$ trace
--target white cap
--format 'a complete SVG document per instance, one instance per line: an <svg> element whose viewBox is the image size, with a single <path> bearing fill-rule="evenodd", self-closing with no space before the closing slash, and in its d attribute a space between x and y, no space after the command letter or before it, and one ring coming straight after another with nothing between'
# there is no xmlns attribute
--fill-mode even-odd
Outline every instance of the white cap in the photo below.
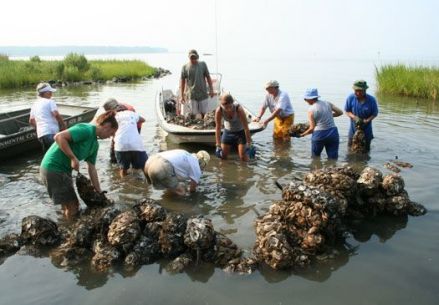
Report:
<svg viewBox="0 0 439 305"><path fill-rule="evenodd" d="M54 92L57 90L55 89L48 83L40 83L38 84L36 89L38 93L50 92Z"/></svg>

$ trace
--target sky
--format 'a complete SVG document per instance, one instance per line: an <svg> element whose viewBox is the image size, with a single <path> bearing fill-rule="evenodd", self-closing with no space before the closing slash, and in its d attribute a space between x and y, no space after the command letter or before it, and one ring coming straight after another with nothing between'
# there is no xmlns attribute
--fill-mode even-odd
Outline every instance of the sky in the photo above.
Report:
<svg viewBox="0 0 439 305"><path fill-rule="evenodd" d="M435 0L286 0L191 0L184 1L152 0L95 1L91 0L57 1L3 0L1 6L2 12L0 20L0 46L96 45L165 47L172 52L185 52L193 47L201 52L216 53L227 56L263 54L267 56L299 55L321 57L336 57L367 58L379 56L386 58L420 58L439 59L439 1Z"/></svg>

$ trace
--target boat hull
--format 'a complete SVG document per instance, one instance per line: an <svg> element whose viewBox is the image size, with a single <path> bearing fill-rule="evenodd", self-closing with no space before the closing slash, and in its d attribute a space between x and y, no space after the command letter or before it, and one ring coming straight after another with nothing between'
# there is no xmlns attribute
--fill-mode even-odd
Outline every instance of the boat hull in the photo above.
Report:
<svg viewBox="0 0 439 305"><path fill-rule="evenodd" d="M35 129L29 128L29 129L5 135L0 138L0 162L6 162L12 158L32 151L37 153L41 152L41 146L37 138L37 135ZM63 116L67 126L70 127L78 123L88 122L92 120L98 108L92 107L86 107L66 105L58 104L59 113ZM11 113L1 114L0 125L5 124L15 124L19 123L24 126L29 119L30 108L25 111L15 111Z"/></svg>

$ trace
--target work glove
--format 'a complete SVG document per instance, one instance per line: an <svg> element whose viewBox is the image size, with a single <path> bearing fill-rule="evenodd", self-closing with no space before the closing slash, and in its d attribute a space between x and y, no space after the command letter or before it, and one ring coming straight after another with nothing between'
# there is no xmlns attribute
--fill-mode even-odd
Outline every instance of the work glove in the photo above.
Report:
<svg viewBox="0 0 439 305"><path fill-rule="evenodd" d="M355 117L354 121L356 126L362 127L363 125L364 127L364 120L362 118L356 117Z"/></svg>
<svg viewBox="0 0 439 305"><path fill-rule="evenodd" d="M251 144L250 145L246 147L245 152L248 155L250 159L255 159L256 153L256 147Z"/></svg>
<svg viewBox="0 0 439 305"><path fill-rule="evenodd" d="M216 149L215 153L216 157L221 158L223 157L223 152L221 147L217 146Z"/></svg>

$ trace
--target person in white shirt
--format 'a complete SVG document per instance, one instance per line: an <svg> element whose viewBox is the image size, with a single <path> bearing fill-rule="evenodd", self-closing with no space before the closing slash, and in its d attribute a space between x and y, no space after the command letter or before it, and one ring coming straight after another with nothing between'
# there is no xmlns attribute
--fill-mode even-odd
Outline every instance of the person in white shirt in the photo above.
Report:
<svg viewBox="0 0 439 305"><path fill-rule="evenodd" d="M47 83L39 83L36 89L38 94L38 98L31 108L29 120L29 124L36 128L38 139L42 146L43 152L45 153L54 141L55 134L62 130L66 130L66 125L58 110L56 103L52 98L52 95L56 90Z"/></svg>
<svg viewBox="0 0 439 305"><path fill-rule="evenodd" d="M128 174L128 170L131 166L136 171L143 170L148 157L146 152L140 135L137 127L138 123L142 123L146 120L135 112L130 110L123 110L126 108L119 108L115 117L119 126L114 138L114 147L116 159L120 169L120 176L123 177Z"/></svg>
<svg viewBox="0 0 439 305"><path fill-rule="evenodd" d="M255 122L259 122L264 114L266 109L269 108L271 114L263 123L264 129L270 121L274 119L273 136L276 139L287 141L290 141L291 138L289 134L290 128L294 122L294 111L289 97L287 93L279 89L279 84L276 80L272 80L267 83L265 87L268 93L265 98L264 102L260 110L259 114L254 120Z"/></svg>
<svg viewBox="0 0 439 305"><path fill-rule="evenodd" d="M181 149L172 150L161 152L151 156L146 163L144 172L149 184L152 184L155 189L167 189L179 195L185 195L187 192L186 181L189 181L189 192L195 192L201 177L201 170L204 169L210 160L210 156L206 151L201 150L195 154L193 154Z"/></svg>

